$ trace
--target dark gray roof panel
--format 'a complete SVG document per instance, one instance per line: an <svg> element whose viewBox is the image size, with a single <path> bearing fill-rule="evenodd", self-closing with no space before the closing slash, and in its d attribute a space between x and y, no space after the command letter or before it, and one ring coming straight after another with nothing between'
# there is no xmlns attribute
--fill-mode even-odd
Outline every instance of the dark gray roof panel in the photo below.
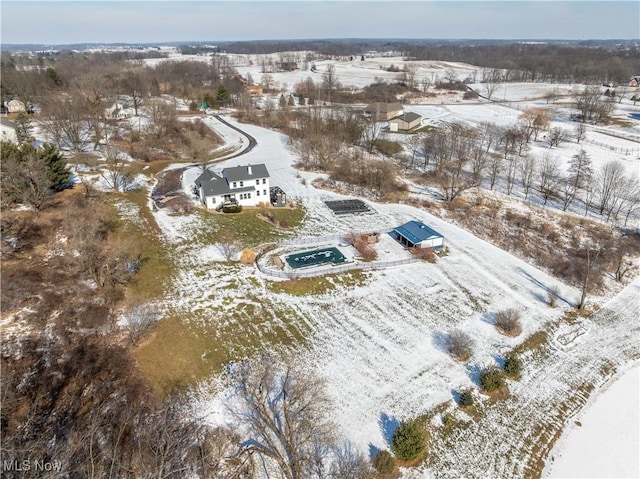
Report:
<svg viewBox="0 0 640 479"><path fill-rule="evenodd" d="M264 164L258 164L254 165L246 165L228 168L223 169L223 176L229 181L243 181L261 178L269 178L268 170ZM250 169L251 173L248 173Z"/></svg>
<svg viewBox="0 0 640 479"><path fill-rule="evenodd" d="M421 116L420 115L413 112L406 112L396 117L389 121L397 120L401 120L410 123L416 120L421 118Z"/></svg>

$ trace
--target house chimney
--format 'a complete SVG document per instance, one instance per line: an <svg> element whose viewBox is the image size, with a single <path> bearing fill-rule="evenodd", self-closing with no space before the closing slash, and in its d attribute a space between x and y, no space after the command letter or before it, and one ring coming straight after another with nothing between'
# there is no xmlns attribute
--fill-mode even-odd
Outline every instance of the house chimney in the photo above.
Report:
<svg viewBox="0 0 640 479"><path fill-rule="evenodd" d="M248 174L251 175L252 175L252 168L250 164L249 164L247 168L248 170Z"/></svg>

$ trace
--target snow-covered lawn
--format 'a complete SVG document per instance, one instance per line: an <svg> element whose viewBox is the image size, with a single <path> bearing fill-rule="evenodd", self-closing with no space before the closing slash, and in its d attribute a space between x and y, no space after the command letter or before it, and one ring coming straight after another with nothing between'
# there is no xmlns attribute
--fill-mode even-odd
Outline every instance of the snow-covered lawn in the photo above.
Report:
<svg viewBox="0 0 640 479"><path fill-rule="evenodd" d="M335 289L319 295L297 297L268 288L271 280L250 267L230 267L219 263L222 254L215 244L196 241L201 213L172 217L162 210L154 213L160 227L175 246L180 272L166 301L175 316L188 317L221 332L221 338L266 337L281 329L292 337L305 336L304 364L326 380L328 391L335 405L333 416L342 434L363 452L389 447L389 423L423 414L438 404L451 401L455 391L476 386L479 368L501 362L503 355L536 331L551 327L578 297L578 291L462 229L409 205L372 203L374 214L335 216L323 201L346 196L314 188L312 180L323 175L293 169L296 161L283 134L229 120L257 139L258 145L246 155L218 164L215 168L264 163L270 172L272 184L282 187L288 199L300 203L308 214L294 238L344 234L349 232L390 229L412 219L421 220L443 234L451 253L434 264L418 263L367 273L364 284ZM432 477L436 472L443 477L524 477L531 470L530 461L542 453L530 443L531 438L544 446L550 439L539 428L545 426L555 433L564 427L563 419L555 416L560 404L586 382L599 387L609 375L603 365L624 366L632 355L637 302L638 281L585 324L587 332L574 347L566 350L545 345L543 358L528 355L522 381L510 384L512 397L501 408L489 406L482 419L455 437L434 445L433 458L419 469L406 472L406 477ZM448 106L448 114L474 123L486 120L513 122L519 111L496 105ZM444 338L455 329L463 329L475 339L473 356L467 364L455 363L445 351ZM495 312L511 307L521 312L523 332L518 338L500 336L492 324ZM224 394L200 395L198 408L212 424L231 421L224 413ZM547 289L557 286L560 292L559 308L546 306ZM183 187L188 196L199 168L191 168L183 174ZM564 146L551 151L570 157L577 148ZM581 405L578 394L571 406L577 411ZM229 346L242 355L239 343ZM593 370L590 361L599 365Z"/></svg>
<svg viewBox="0 0 640 479"><path fill-rule="evenodd" d="M290 199L303 203L308 216L296 236L300 238L390 228L411 219L423 221L444 235L451 252L435 264L419 263L368 273L364 285L334 290L320 295L297 297L268 289L270 280L249 267L231 270L216 264L215 245L202 245L189 241L191 229L199 226L188 217L171 217L162 212L155 213L161 227L181 245L184 267L176 281L177 296L172 297L174 311L193 312L203 323L229 328L229 319L219 316L218 311L232 311L248 301L273 315L271 327L284 328L291 326L305 334L308 346L303 360L307 366L327 380L328 391L335 404L333 414L342 434L364 452L388 446L388 423L425 413L435 405L452 400L453 391L477 385L478 368L499 362L501 357L531 334L554 322L577 297L579 292L464 230L408 205L372 203L374 214L335 216L323 201L344 196L314 188L310 182L317 174L296 171L292 166L296 159L287 148L285 136L252 125L238 125L258 140L258 146L245 156L219 164L219 168L249 163L266 163L273 182L284 189ZM594 319L580 344L569 352L553 352L545 362L532 361L522 382L511 385L513 397L522 402L548 402L551 410L559 404L558 387L566 391L566 376L575 370L560 368L552 387L541 381L540 367L555 368L578 350L579 359L587 347L593 354L604 356L616 338L608 333L604 342ZM483 463L482 475L470 454L456 465L444 449L435 464L409 473L409 477L429 477L437 469L446 477L484 477L510 471L509 478L523 474L530 450L523 446L527 431L531 432L541 420L536 414L529 420L522 418L515 433L509 433L511 415L498 413L500 428L493 433L509 436L507 448L523 447L523 453L506 462ZM475 340L473 356L467 365L454 362L444 350L443 339L454 329L466 330ZM512 307L522 312L523 334L516 339L500 335L491 324L494 312ZM228 422L220 396L201 395L198 410L208 413L206 419L213 423ZM555 286L560 287L560 307L550 309L545 303L547 288ZM486 431L478 428L471 450L486 446ZM185 190L198 172L188 170L183 177ZM491 454L498 454L502 447L493 440ZM581 358L575 376L585 371ZM270 328L267 321L258 327ZM623 327L619 319L615 331ZM231 291L224 285L236 284Z"/></svg>
<svg viewBox="0 0 640 479"><path fill-rule="evenodd" d="M550 455L555 458L545 472L545 476L551 479L570 478L611 478L640 478L640 412L638 408L640 401L640 369L637 365L625 372L603 391L596 394L582 412L575 417L572 425L567 429Z"/></svg>

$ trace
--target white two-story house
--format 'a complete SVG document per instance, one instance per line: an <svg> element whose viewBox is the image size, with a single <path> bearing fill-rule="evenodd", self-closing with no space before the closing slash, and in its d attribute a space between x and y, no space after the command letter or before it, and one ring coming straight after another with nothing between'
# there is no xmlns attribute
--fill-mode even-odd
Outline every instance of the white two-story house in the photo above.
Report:
<svg viewBox="0 0 640 479"><path fill-rule="evenodd" d="M269 174L265 164L257 164L222 169L221 176L207 169L195 180L196 190L201 201L210 209L220 209L224 203L234 203L244 206L257 206L261 203L270 204L270 193Z"/></svg>

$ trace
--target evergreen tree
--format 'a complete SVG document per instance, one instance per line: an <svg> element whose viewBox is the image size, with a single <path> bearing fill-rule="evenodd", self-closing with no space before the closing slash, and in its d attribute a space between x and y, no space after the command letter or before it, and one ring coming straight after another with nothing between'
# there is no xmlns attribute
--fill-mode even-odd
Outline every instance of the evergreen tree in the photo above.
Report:
<svg viewBox="0 0 640 479"><path fill-rule="evenodd" d="M294 103L293 95L289 95L287 104L289 105L287 106L295 106L295 101Z"/></svg>
<svg viewBox="0 0 640 479"><path fill-rule="evenodd" d="M426 434L423 428L414 420L401 422L393 435L392 444L391 449L396 456L402 460L407 461L412 461L419 457L424 451L426 447Z"/></svg>
<svg viewBox="0 0 640 479"><path fill-rule="evenodd" d="M55 191L60 191L64 189L70 188L72 184L70 176L70 171L66 161L57 149L53 144L46 144L38 149L38 155L45 163L49 171L49 176L51 183L51 189Z"/></svg>
<svg viewBox="0 0 640 479"><path fill-rule="evenodd" d="M217 94L216 96L217 104L220 106L224 106L227 101L228 101L229 97L229 93L227 89L224 84L220 84L218 88Z"/></svg>
<svg viewBox="0 0 640 479"><path fill-rule="evenodd" d="M522 370L522 362L516 355L512 354L505 358L505 361L503 369L506 375L511 378L519 378Z"/></svg>
<svg viewBox="0 0 640 479"><path fill-rule="evenodd" d="M473 405L474 401L473 394L469 390L462 392L459 401L459 405L462 407L468 407Z"/></svg>
<svg viewBox="0 0 640 479"><path fill-rule="evenodd" d="M20 143L27 141L31 135L31 123L28 117L24 112L20 112L17 116L15 122L15 129L17 140Z"/></svg>
<svg viewBox="0 0 640 479"><path fill-rule="evenodd" d="M286 100L283 94L282 93L279 99L279 104L280 108L285 108L287 104L286 101Z"/></svg>
<svg viewBox="0 0 640 479"><path fill-rule="evenodd" d="M505 384L504 374L503 371L494 366L488 367L482 370L479 375L480 384L483 390L490 392L502 388Z"/></svg>
<svg viewBox="0 0 640 479"><path fill-rule="evenodd" d="M19 145L15 145L7 142L2 142L1 147L1 164L4 165L9 161L15 161L15 163L24 165L31 161L32 165L37 164L41 165L41 170L46 170L47 184L50 189L54 191L60 191L72 186L70 175L71 174L66 161L59 152L56 146L52 144L45 144L39 148L27 143Z"/></svg>
<svg viewBox="0 0 640 479"><path fill-rule="evenodd" d="M208 92L207 92L204 97L203 100L209 107L212 107L216 102L216 101L212 94Z"/></svg>
<svg viewBox="0 0 640 479"><path fill-rule="evenodd" d="M65 83L55 68L49 67L45 70L45 74L48 80L55 86L61 86Z"/></svg>
<svg viewBox="0 0 640 479"><path fill-rule="evenodd" d="M301 94L298 98L298 102L300 106L304 106L305 104L305 97L302 95Z"/></svg>

